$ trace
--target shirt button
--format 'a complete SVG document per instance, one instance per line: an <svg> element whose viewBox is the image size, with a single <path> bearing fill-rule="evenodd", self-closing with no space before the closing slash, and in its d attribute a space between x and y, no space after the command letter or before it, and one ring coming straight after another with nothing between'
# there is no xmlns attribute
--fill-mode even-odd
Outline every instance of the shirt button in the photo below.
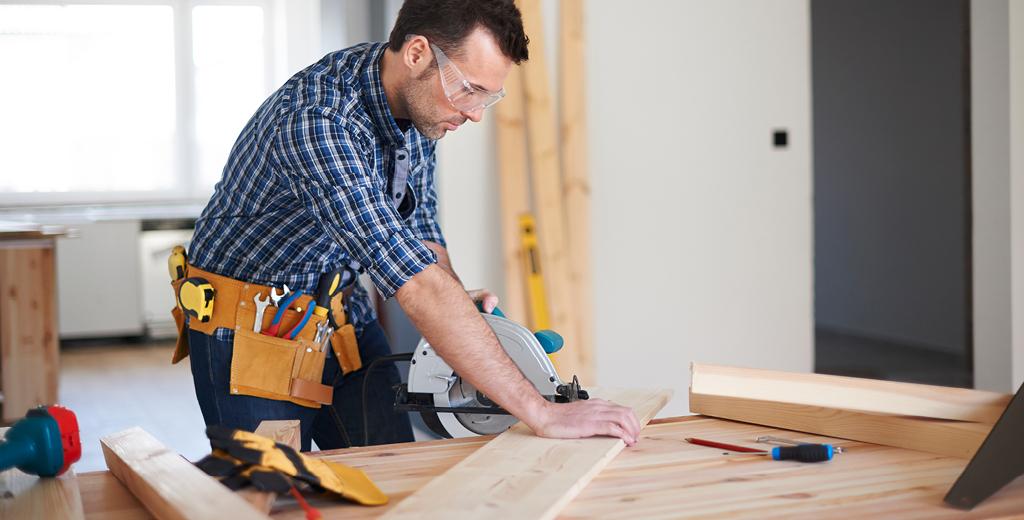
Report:
<svg viewBox="0 0 1024 520"><path fill-rule="evenodd" d="M406 156L403 154L399 154L397 157L398 160L405 160Z"/></svg>

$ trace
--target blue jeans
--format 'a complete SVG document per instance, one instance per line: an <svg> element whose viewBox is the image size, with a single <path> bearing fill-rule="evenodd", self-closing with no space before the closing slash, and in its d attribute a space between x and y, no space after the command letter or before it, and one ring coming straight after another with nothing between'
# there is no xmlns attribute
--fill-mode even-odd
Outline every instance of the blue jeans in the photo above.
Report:
<svg viewBox="0 0 1024 520"><path fill-rule="evenodd" d="M335 355L326 360L322 383L334 387L333 404L314 409L288 402L250 396L229 394L229 381L233 346L231 341L220 341L198 331L189 330L190 361L197 398L206 424L254 431L263 420L299 420L301 425L301 446L303 451L310 451L312 439L320 449L333 449L364 445L362 386L367 366L376 358L390 354L390 345L378 322L372 322L357 337L363 368L343 376ZM400 383L399 370L391 363L382 363L375 367L368 383L365 403L368 425L368 445L414 441L407 413L393 411L394 386Z"/></svg>

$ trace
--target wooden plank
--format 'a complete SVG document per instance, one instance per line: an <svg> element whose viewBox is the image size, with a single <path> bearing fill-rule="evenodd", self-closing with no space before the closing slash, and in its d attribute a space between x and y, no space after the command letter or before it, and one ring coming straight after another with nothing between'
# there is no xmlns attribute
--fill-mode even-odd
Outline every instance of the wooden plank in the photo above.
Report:
<svg viewBox="0 0 1024 520"><path fill-rule="evenodd" d="M691 391L698 394L725 396L874 413L902 415L977 422L994 424L1008 404L1011 396L1006 394L967 389L825 375L751 369L693 363Z"/></svg>
<svg viewBox="0 0 1024 520"><path fill-rule="evenodd" d="M0 472L0 518L23 519L84 519L84 511L77 479L72 468L57 478L42 478L24 473L15 468ZM8 428L0 428L0 439L3 438Z"/></svg>
<svg viewBox="0 0 1024 520"><path fill-rule="evenodd" d="M301 425L299 420L265 420L260 422L254 433L291 447L297 452L301 451ZM256 490L255 488L249 487L236 492L256 509L262 513L269 514L278 495L273 492Z"/></svg>
<svg viewBox="0 0 1024 520"><path fill-rule="evenodd" d="M966 464L965 460L886 446L881 446L699 416L654 419L642 430L638 447L623 450L561 513L560 518L608 518L613 519L701 517L760 518L990 518L1018 514L1024 509L1024 478L1017 480L972 511L964 512L944 506L941 499ZM367 507L345 502L316 501L325 519L376 518L485 445L489 437L459 439L352 448L312 454L365 471L392 499L388 506ZM773 435L811 442L831 442L843 446L847 452L822 465L770 461L763 457L739 457L717 450L686 444L685 437L701 437L748 445L759 435ZM78 475L87 517L116 519L149 518L143 509L107 471ZM274 512L275 520L306 520L298 508Z"/></svg>
<svg viewBox="0 0 1024 520"><path fill-rule="evenodd" d="M970 458L985 439L992 425L968 422L863 413L833 408L734 397L700 394L690 391L690 411L710 416L787 429L927 452L951 457Z"/></svg>
<svg viewBox="0 0 1024 520"><path fill-rule="evenodd" d="M592 277L590 257L591 251L590 185L587 164L585 64L585 44L583 22L584 0L560 0L560 12L560 76L559 87L561 155L565 194L570 283L576 330L575 340L572 346L575 352L576 372L584 381L592 381L595 385L593 366Z"/></svg>
<svg viewBox="0 0 1024 520"><path fill-rule="evenodd" d="M21 242L0 243L0 382L4 398L2 417L4 422L12 422L23 417L27 410L36 406L55 403L58 398L58 334L53 239L45 239Z"/></svg>
<svg viewBox="0 0 1024 520"><path fill-rule="evenodd" d="M620 439L607 437L595 437L583 439L551 439L537 437L525 424L519 423L422 488L386 514L385 518L421 518L425 514L441 518L553 518L626 446ZM633 408L643 426L670 400L672 390L607 390L595 389L593 394Z"/></svg>
<svg viewBox="0 0 1024 520"><path fill-rule="evenodd" d="M101 445L108 468L139 500L151 514L160 519L267 519L266 515L259 512L243 499L169 449L141 428L135 427L101 438Z"/></svg>
<svg viewBox="0 0 1024 520"><path fill-rule="evenodd" d="M545 43L541 13L540 0L518 0L525 30L530 39L530 59L521 66L526 97L526 120L533 203L540 245L541 263L546 272L547 300L552 329L561 334L565 340L565 347L556 356L560 373L564 379L573 374L581 375L585 384L592 380L583 371L578 347L569 270L568 244L566 238L564 207L562 203L564 196L558 149L558 137L545 50Z"/></svg>
<svg viewBox="0 0 1024 520"><path fill-rule="evenodd" d="M501 226L505 288L501 304L506 315L518 320L525 320L527 316L526 297L526 285L524 279L524 260L519 228L519 216L529 211L527 149L524 117L525 113L522 74L519 67L513 67L505 81L506 97L495 106L501 218Z"/></svg>

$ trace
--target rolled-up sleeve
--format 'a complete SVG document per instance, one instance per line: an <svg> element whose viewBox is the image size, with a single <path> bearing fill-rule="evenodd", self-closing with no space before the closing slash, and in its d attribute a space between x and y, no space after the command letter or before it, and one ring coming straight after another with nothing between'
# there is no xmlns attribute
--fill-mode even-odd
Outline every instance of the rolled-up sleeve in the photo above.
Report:
<svg viewBox="0 0 1024 520"><path fill-rule="evenodd" d="M437 207L438 201L435 186L436 155L432 153L422 168L422 172L414 176L411 184L417 200L417 206L410 218L409 224L414 233L421 239L437 243L446 247L446 243L441 229L437 220Z"/></svg>
<svg viewBox="0 0 1024 520"><path fill-rule="evenodd" d="M437 260L436 256L421 241L415 230L404 224L385 193L373 181L371 171L354 136L346 130L331 109L317 107L294 112L284 117L279 128L274 150L277 162L286 181L296 195L323 227L369 274L375 285L385 298L391 298L405 282Z"/></svg>

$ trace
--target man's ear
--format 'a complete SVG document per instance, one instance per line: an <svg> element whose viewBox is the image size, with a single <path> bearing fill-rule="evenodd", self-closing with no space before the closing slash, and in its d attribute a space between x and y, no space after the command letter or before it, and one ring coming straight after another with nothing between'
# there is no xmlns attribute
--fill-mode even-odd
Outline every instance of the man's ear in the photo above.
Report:
<svg viewBox="0 0 1024 520"><path fill-rule="evenodd" d="M426 38L420 35L416 35L409 39L405 44L403 51L403 61L410 70L413 76L418 76L429 67L433 59L433 53Z"/></svg>

